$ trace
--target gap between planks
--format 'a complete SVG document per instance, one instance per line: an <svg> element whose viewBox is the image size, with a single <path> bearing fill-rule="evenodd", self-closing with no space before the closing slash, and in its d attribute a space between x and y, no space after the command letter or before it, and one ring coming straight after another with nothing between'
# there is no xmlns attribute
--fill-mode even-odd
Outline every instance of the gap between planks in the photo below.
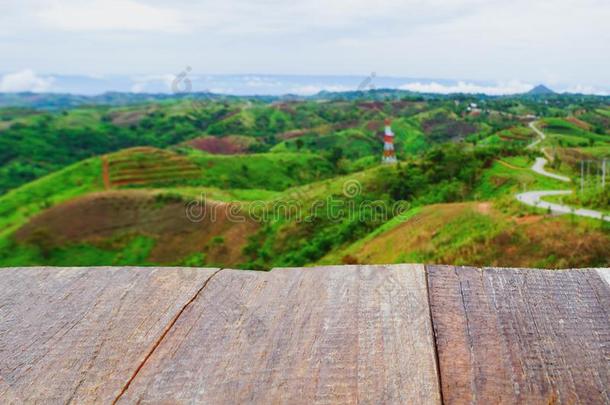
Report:
<svg viewBox="0 0 610 405"><path fill-rule="evenodd" d="M443 398L442 381L441 365L439 356L436 332L435 333L434 318L432 313L432 309L430 295L430 285L429 274L428 270L427 265L422 265L424 273L426 288L426 300L428 308L428 314L430 321L433 351L436 371L437 383L439 390L440 404L444 404L445 402Z"/></svg>

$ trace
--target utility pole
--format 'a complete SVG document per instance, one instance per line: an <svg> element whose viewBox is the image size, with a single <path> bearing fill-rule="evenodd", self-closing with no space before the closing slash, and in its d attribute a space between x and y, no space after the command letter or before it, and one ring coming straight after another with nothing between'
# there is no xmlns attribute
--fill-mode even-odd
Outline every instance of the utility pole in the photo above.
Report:
<svg viewBox="0 0 610 405"><path fill-rule="evenodd" d="M584 160L581 160L581 195L584 191Z"/></svg>
<svg viewBox="0 0 610 405"><path fill-rule="evenodd" d="M606 160L605 158L602 162L602 190L605 190L606 188Z"/></svg>

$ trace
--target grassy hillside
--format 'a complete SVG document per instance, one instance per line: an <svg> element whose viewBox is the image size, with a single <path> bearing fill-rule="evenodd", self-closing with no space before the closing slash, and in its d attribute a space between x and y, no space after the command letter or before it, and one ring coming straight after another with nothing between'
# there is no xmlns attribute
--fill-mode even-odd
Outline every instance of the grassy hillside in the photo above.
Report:
<svg viewBox="0 0 610 405"><path fill-rule="evenodd" d="M144 190L123 190L100 192L86 195L55 206L34 217L18 230L11 239L4 239L7 245L0 256L0 266L8 266L20 263L62 265L149 265L154 264L177 265L235 265L244 261L242 252L249 236L257 231L258 225L252 221L230 221L228 204L209 200L189 211L185 208L189 201L173 193ZM198 215L187 216L188 211ZM199 215L200 210L206 215Z"/></svg>
<svg viewBox="0 0 610 405"><path fill-rule="evenodd" d="M7 235L25 223L30 217L55 205L71 199L103 188L102 175L102 164L100 158L93 158L75 164L59 171L29 183L4 195L0 196L0 237Z"/></svg>
<svg viewBox="0 0 610 405"><path fill-rule="evenodd" d="M534 162L533 158L528 156L517 156L513 157L503 157L494 161L492 165L483 173L481 180L478 184L474 192L475 197L480 200L488 200L520 192L531 190L544 190L563 189L566 187L564 183L535 173L530 169Z"/></svg>
<svg viewBox="0 0 610 405"><path fill-rule="evenodd" d="M584 125L584 126L574 122L575 120L552 118L545 118L542 123L545 133L549 134L549 138L548 142L552 143L555 142L563 147L582 147L605 146L610 143L610 136L602 134L597 134L588 130L590 126Z"/></svg>
<svg viewBox="0 0 610 405"><path fill-rule="evenodd" d="M332 176L333 172L332 164L321 156L309 153L272 153L241 155L219 155L207 154L192 150L186 150L186 157L200 168L202 174L197 180L189 181L190 185L214 186L226 189L237 188L256 188L270 190L284 190L293 186L307 183Z"/></svg>
<svg viewBox="0 0 610 405"><path fill-rule="evenodd" d="M334 251L320 260L320 264L339 263L395 263L414 262L505 267L564 268L587 266L592 267L607 267L610 263L607 251L610 241L608 233L586 223L572 221L566 217L557 218L525 213L515 216L501 211L488 202L433 205L410 211L350 246Z"/></svg>

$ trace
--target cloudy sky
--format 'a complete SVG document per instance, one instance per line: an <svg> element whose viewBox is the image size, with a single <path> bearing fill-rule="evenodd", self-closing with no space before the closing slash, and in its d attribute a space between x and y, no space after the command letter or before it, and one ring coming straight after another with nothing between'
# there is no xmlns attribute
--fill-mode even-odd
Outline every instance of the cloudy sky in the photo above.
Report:
<svg viewBox="0 0 610 405"><path fill-rule="evenodd" d="M456 84L446 85L439 81L421 81L404 85L432 91L479 90L476 83L498 83L491 86L504 92L519 91L531 84L543 83L562 90L610 93L610 0L364 0L198 0L0 0L0 91L53 90L56 75L83 75L96 78L112 75L130 76L135 82L149 77L169 84L168 78L190 66L195 74L249 74L348 75L364 77L372 71L379 76L431 79L456 79Z"/></svg>

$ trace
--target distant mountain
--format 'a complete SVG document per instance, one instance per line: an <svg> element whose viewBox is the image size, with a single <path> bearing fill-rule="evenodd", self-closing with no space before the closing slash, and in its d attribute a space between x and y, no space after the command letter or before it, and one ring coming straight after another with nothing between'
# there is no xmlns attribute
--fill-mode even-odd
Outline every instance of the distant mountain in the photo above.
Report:
<svg viewBox="0 0 610 405"><path fill-rule="evenodd" d="M466 101L470 102L503 98L526 99L539 96L554 95L568 98L576 95L569 93L557 93L542 84L525 93L510 95L496 95L455 93L449 94L431 93L389 88L379 88L363 90L341 91L330 91L324 90L311 95L301 95L293 93L287 93L283 95L235 95L207 92L177 93L144 93L122 92L108 92L97 95L81 95L65 93L34 93L30 92L12 93L0 93L0 108L30 108L40 110L58 110L75 108L85 106L122 106L189 99L194 100L230 101L245 100L259 101L264 103L304 101L362 100L379 101L406 99L413 101L446 100ZM584 97L592 99L602 98L610 101L610 96L579 94L579 101Z"/></svg>
<svg viewBox="0 0 610 405"><path fill-rule="evenodd" d="M543 85L537 85L525 94L534 95L550 95L555 94L557 93Z"/></svg>

